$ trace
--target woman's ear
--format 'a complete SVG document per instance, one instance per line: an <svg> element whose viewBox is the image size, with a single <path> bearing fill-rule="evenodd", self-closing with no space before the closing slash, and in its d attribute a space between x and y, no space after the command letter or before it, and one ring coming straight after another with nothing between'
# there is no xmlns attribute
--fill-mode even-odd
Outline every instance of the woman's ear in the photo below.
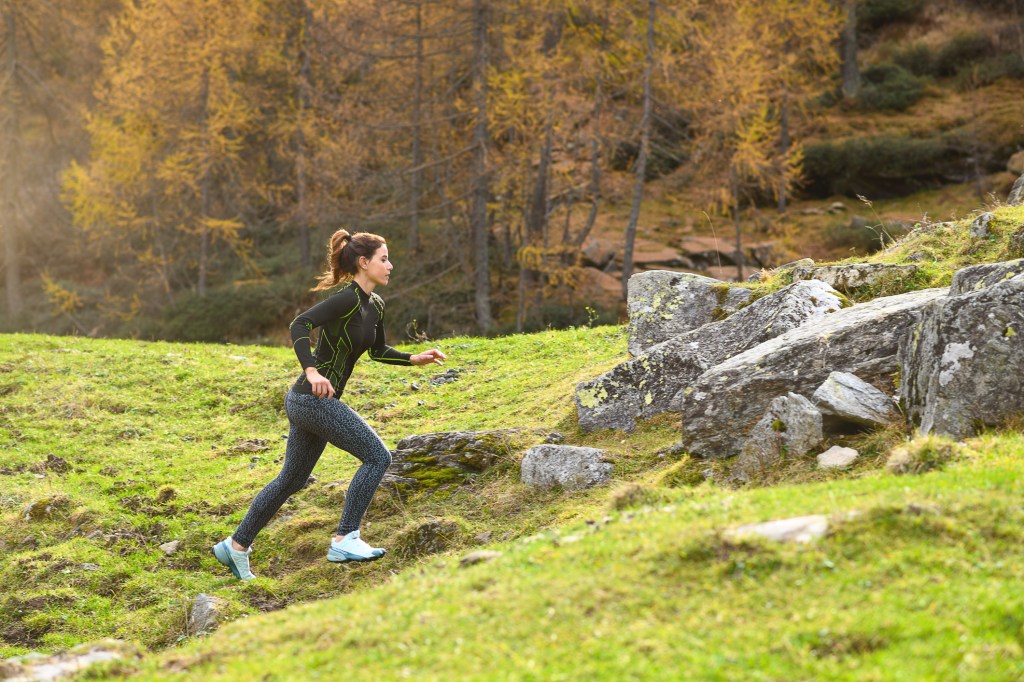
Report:
<svg viewBox="0 0 1024 682"><path fill-rule="evenodd" d="M360 270L364 270L368 268L369 260L364 256L359 256L357 260L357 266Z"/></svg>

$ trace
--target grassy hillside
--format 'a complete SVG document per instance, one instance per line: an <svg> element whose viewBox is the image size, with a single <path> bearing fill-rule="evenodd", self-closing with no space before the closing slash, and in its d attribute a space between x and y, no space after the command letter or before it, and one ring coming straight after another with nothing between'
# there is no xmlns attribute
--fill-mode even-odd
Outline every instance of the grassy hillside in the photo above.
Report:
<svg viewBox="0 0 1024 682"><path fill-rule="evenodd" d="M447 430L522 427L522 447L557 429L569 443L606 447L614 463L614 483L583 492L536 492L518 483L519 449L473 483L403 500L380 491L363 528L373 543L400 548L422 521L448 519L460 529L446 551L423 557L397 551L369 566L332 566L322 559L341 508L339 486L355 471L354 459L330 448L314 474L317 481L295 496L256 541L253 583L237 583L210 556L208 547L233 529L256 491L276 474L287 426L280 403L297 364L287 348L142 343L28 335L0 335L0 656L55 650L108 635L137 641L152 652L147 658L97 669L89 677L304 680L313 678L535 680L566 679L1024 679L1024 605L1015 588L1024 576L1021 497L1024 442L1018 424L974 438L946 468L917 476L896 476L883 469L888 449L907 438L898 428L856 438L864 458L853 470L835 474L816 471L813 456L789 461L768 486L730 489L701 473L725 464L697 461L671 447L679 440L676 416L662 415L630 434L610 430L585 436L576 429L571 389L625 358L625 329L601 326L494 339L456 338L442 342L451 360L445 368L398 368L362 362L349 385L348 399L392 444L408 434ZM942 286L964 264L1018 257L1024 208L998 208L988 240L969 239L969 220L920 227L876 261L914 260L925 267L909 287ZM830 515L831 531L817 544L790 546L728 536L733 525L810 514ZM209 637L188 638L185 625L189 602L200 591L225 598L231 622ZM476 548L502 552L494 561L462 568L459 559ZM755 286L764 293L785 283L775 276ZM457 380L434 384L430 378L454 368ZM159 544L179 540L179 551L166 557Z"/></svg>
<svg viewBox="0 0 1024 682"><path fill-rule="evenodd" d="M184 636L188 601L199 592L223 594L231 601L233 616L280 608L292 602L336 595L382 580L412 561L397 558L357 571L340 571L322 560L357 460L331 447L314 472L317 482L294 497L257 541L255 569L262 579L250 586L237 586L213 560L208 547L234 529L255 493L278 473L288 426L282 409L284 392L297 374L295 357L288 348L193 345L25 335L0 335L0 556L0 655L55 649L101 636L128 637L153 648L174 644ZM600 372L625 356L625 338L621 328L596 328L511 337L497 342L457 337L441 344L451 360L445 368L402 368L363 362L349 383L348 400L392 445L407 434L517 426L575 433L571 392L576 382ZM536 494L516 484L518 469L510 460L461 490L443 490L409 505L381 491L364 524L365 536L387 547L423 520L445 516L464 528L455 546L467 546L480 533L518 537L572 519L594 507L603 493L575 496L557 492ZM610 434L590 442L615 446L616 470L625 477L650 466L654 452L675 440L674 427L654 424L627 444ZM430 377L447 370L458 370L458 380L434 386ZM31 504L52 509L44 519L26 519ZM174 556L165 556L158 545L177 539L181 544Z"/></svg>

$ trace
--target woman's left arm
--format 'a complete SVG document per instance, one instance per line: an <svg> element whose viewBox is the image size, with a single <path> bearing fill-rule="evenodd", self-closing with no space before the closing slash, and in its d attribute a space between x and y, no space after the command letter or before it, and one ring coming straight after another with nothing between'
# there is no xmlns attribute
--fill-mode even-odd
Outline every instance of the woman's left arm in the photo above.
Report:
<svg viewBox="0 0 1024 682"><path fill-rule="evenodd" d="M445 354L436 348L415 354L410 354L399 351L387 345L383 317L383 311L379 307L380 316L378 320L374 343L368 351L369 357L373 360L387 364L404 365L424 365L433 363L443 365L446 358Z"/></svg>

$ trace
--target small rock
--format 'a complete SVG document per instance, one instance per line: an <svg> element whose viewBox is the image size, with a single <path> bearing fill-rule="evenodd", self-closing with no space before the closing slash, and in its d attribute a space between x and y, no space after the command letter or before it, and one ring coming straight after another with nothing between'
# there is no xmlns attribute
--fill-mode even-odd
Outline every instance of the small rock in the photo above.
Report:
<svg viewBox="0 0 1024 682"><path fill-rule="evenodd" d="M453 547L458 541L461 534L461 529L459 523L452 519L441 518L420 523L414 527L407 529L400 534L396 542L398 553L407 557L414 557L441 552Z"/></svg>
<svg viewBox="0 0 1024 682"><path fill-rule="evenodd" d="M457 368L452 368L434 376L430 379L430 383L435 386L441 385L447 383L458 380L461 370Z"/></svg>
<svg viewBox="0 0 1024 682"><path fill-rule="evenodd" d="M485 531L480 533L474 537L474 541L479 544L485 544L490 542L493 537L493 533L490 531Z"/></svg>
<svg viewBox="0 0 1024 682"><path fill-rule="evenodd" d="M833 371L828 377L814 392L812 397L815 404L824 414L839 420L870 427L881 426L895 421L897 417L894 401L883 392L851 373Z"/></svg>
<svg viewBox="0 0 1024 682"><path fill-rule="evenodd" d="M100 570L101 566L97 564L93 563L83 563L79 565L79 568L83 570L92 572Z"/></svg>
<svg viewBox="0 0 1024 682"><path fill-rule="evenodd" d="M749 524L725 531L722 535L731 540L740 540L756 536L779 542L794 542L806 544L825 536L829 526L827 517L823 515L811 515L767 522L758 524Z"/></svg>
<svg viewBox="0 0 1024 682"><path fill-rule="evenodd" d="M55 513L67 507L69 503L67 499L59 496L44 498L34 501L27 505L23 513L23 519L27 521L39 521L51 519Z"/></svg>
<svg viewBox="0 0 1024 682"><path fill-rule="evenodd" d="M564 434L557 432L551 432L546 436L544 440L545 444L560 444L564 442L565 438Z"/></svg>
<svg viewBox="0 0 1024 682"><path fill-rule="evenodd" d="M230 448L230 452L235 453L255 453L265 451L269 449L269 442L265 439L256 438L252 439L243 439Z"/></svg>
<svg viewBox="0 0 1024 682"><path fill-rule="evenodd" d="M858 458L859 454L857 450L850 448L838 446L834 446L817 456L818 469L842 469L848 467Z"/></svg>
<svg viewBox="0 0 1024 682"><path fill-rule="evenodd" d="M464 556L460 561L460 566L465 567L494 560L502 556L501 552L490 550L476 550Z"/></svg>
<svg viewBox="0 0 1024 682"><path fill-rule="evenodd" d="M765 472L786 458L803 456L822 441L822 415L812 403L801 395L791 392L786 395L775 398L760 421L755 424L741 450L736 465L736 473L742 478Z"/></svg>
<svg viewBox="0 0 1024 682"><path fill-rule="evenodd" d="M0 679L16 682L43 681L48 682L78 674L94 664L127 658L137 658L141 653L135 645L121 640L105 639L100 641L78 645L67 651L51 655L33 653L0 661Z"/></svg>
<svg viewBox="0 0 1024 682"><path fill-rule="evenodd" d="M59 473L64 473L70 471L71 467L69 463L64 459L49 453L43 466L47 469Z"/></svg>
<svg viewBox="0 0 1024 682"><path fill-rule="evenodd" d="M970 226L970 236L974 239L981 239L989 237L989 226L990 222L994 216L994 214L990 212L985 212L980 215L974 220Z"/></svg>
<svg viewBox="0 0 1024 682"><path fill-rule="evenodd" d="M310 475L302 487L303 490L311 486L317 482L317 477Z"/></svg>
<svg viewBox="0 0 1024 682"><path fill-rule="evenodd" d="M827 209L828 213L833 214L847 211L847 207L840 201L836 201L829 205Z"/></svg>
<svg viewBox="0 0 1024 682"><path fill-rule="evenodd" d="M178 549L181 542L177 540L175 540L159 545L159 549L164 552L168 556L172 556Z"/></svg>
<svg viewBox="0 0 1024 682"><path fill-rule="evenodd" d="M570 489L588 488L606 481L610 478L613 465L606 461L606 453L600 449L560 445L539 445L529 449L523 459L521 466L521 481L527 485L546 488L558 485Z"/></svg>
<svg viewBox="0 0 1024 682"><path fill-rule="evenodd" d="M228 603L225 599L201 593L194 599L188 619L187 628L189 635L195 635L213 629L223 615Z"/></svg>

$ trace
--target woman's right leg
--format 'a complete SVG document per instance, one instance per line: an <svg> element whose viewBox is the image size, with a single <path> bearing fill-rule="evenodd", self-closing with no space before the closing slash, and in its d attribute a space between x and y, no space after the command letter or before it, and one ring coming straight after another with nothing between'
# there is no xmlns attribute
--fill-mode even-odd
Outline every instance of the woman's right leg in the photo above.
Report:
<svg viewBox="0 0 1024 682"><path fill-rule="evenodd" d="M293 410L302 408L293 404L292 393L286 400L286 410L289 416L290 428L287 442L285 460L280 474L261 491L253 501L245 517L232 536L233 540L246 548L250 546L258 533L264 528L285 501L293 494L302 489L326 446L327 440L297 425L293 415Z"/></svg>

